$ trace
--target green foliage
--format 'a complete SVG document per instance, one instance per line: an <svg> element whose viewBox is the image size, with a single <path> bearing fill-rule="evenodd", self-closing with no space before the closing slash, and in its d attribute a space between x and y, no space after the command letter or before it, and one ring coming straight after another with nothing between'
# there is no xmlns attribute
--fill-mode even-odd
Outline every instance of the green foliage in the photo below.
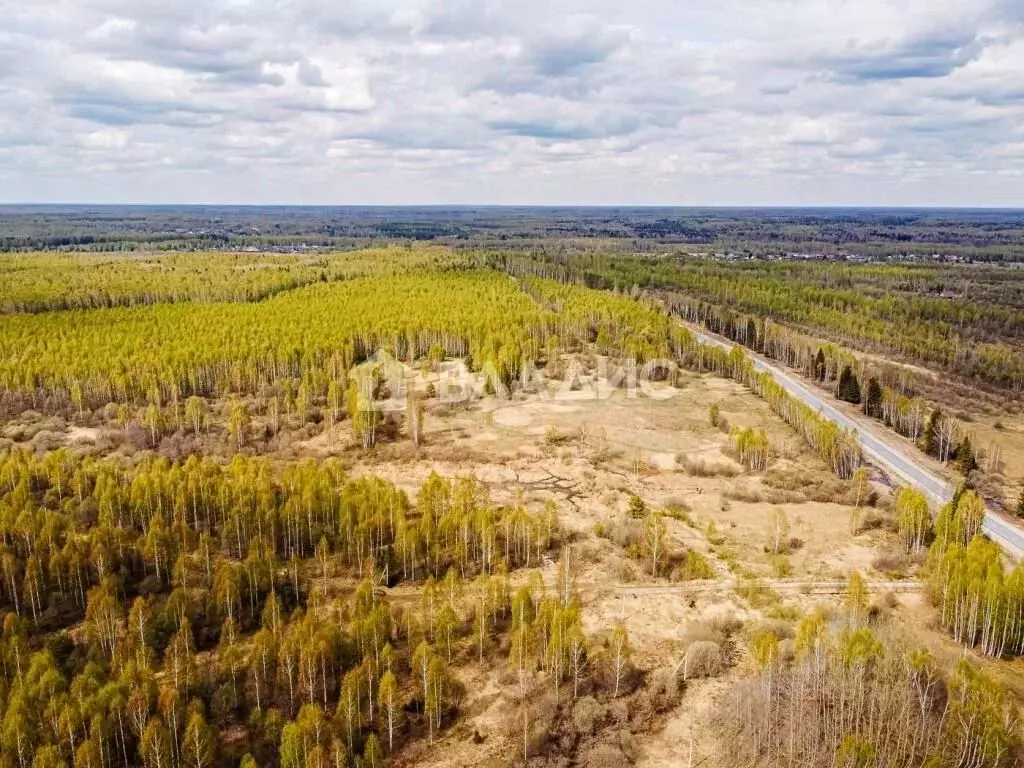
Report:
<svg viewBox="0 0 1024 768"><path fill-rule="evenodd" d="M895 513L899 532L907 552L918 553L923 551L932 532L932 520L927 497L921 492L908 487L903 487L898 490L895 496Z"/></svg>
<svg viewBox="0 0 1024 768"><path fill-rule="evenodd" d="M956 453L956 467L959 472L967 477L977 466L976 458L971 441L969 436L965 436L957 448Z"/></svg>
<svg viewBox="0 0 1024 768"><path fill-rule="evenodd" d="M320 253L309 255L258 253L199 252L174 254L148 252L136 254L101 253L93 254L26 253L4 259L4 297L0 305L0 312L40 312L52 310L87 309L172 303L257 302L281 292L317 282L350 279L361 275L392 272L396 265L407 268L443 261L447 254L439 249L419 249L414 252L396 249L377 249L345 253Z"/></svg>
<svg viewBox="0 0 1024 768"><path fill-rule="evenodd" d="M628 508L628 513L631 518L636 519L644 519L647 514L647 508L646 504L641 497L635 494L631 494L629 499Z"/></svg>
<svg viewBox="0 0 1024 768"><path fill-rule="evenodd" d="M408 736L399 726L409 716L423 721L422 729L435 734L454 713L461 693L447 666L465 640L474 614L485 616L486 641L503 628L509 605L506 570L538 562L559 537L556 511L494 506L485 488L470 477L453 483L433 474L422 487L414 505L393 485L374 477L346 478L337 462L285 464L238 456L228 465L194 457L178 464L147 455L134 465L86 457L65 449L40 457L22 451L0 453L0 607L4 616L0 646L0 739L5 755L52 757L54 746L65 756L85 749L107 754L106 765L209 766L226 764L218 730L253 723L247 744L261 763L302 766L332 761L378 760ZM392 581L430 577L436 602L423 617L392 606L377 586L386 573ZM424 634L429 634L424 696L419 714L407 714L408 690L422 679L411 663ZM341 570L362 579L354 594L327 602L328 584L323 575ZM464 598L460 575L477 573L483 596ZM74 640L46 634L58 624L82 626ZM560 625L567 631L580 623L576 602L572 621Z"/></svg>
<svg viewBox="0 0 1024 768"><path fill-rule="evenodd" d="M0 317L0 388L23 392L35 385L66 398L73 386L79 387L85 403L94 407L110 402L134 402L155 388L168 401L172 391L205 397L233 392L255 393L290 376L308 384L311 397L324 397L330 381L342 375L354 361L387 347L400 358L423 356L433 344L440 343L448 356L470 355L480 364L493 363L507 382L517 375L524 356L533 358L555 317L540 308L503 276L488 272L436 272L429 276L408 274L313 285L281 293L260 303L175 304Z"/></svg>
<svg viewBox="0 0 1024 768"><path fill-rule="evenodd" d="M748 603L753 609L762 609L781 603L781 596L768 585L759 579L750 578L741 581L736 590L738 595Z"/></svg>
<svg viewBox="0 0 1024 768"><path fill-rule="evenodd" d="M714 566L698 551L691 549L687 549L683 555L682 559L678 567L678 576L680 580L702 580L714 578L715 574Z"/></svg>
<svg viewBox="0 0 1024 768"><path fill-rule="evenodd" d="M771 669L779 660L779 643L778 638L771 630L763 629L754 633L749 640L750 652L759 671L765 672Z"/></svg>
<svg viewBox="0 0 1024 768"><path fill-rule="evenodd" d="M835 762L836 768L869 768L875 764L876 751L873 744L852 734L847 734L836 751Z"/></svg>
<svg viewBox="0 0 1024 768"><path fill-rule="evenodd" d="M777 554L770 557L770 562L774 576L777 578L785 578L792 574L792 565L788 557L782 554Z"/></svg>
<svg viewBox="0 0 1024 768"><path fill-rule="evenodd" d="M939 607L941 624L959 642L969 645L978 645L984 653L997 657L1024 652L1024 563L1007 570L1000 547L980 534L985 505L974 491L960 491L952 503L941 510L935 526L935 538L928 555L929 583L932 598Z"/></svg>
<svg viewBox="0 0 1024 768"><path fill-rule="evenodd" d="M764 470L767 466L770 447L766 433L762 430L751 427L745 428L733 427L731 434L732 446L741 463L753 470Z"/></svg>
<svg viewBox="0 0 1024 768"><path fill-rule="evenodd" d="M860 404L861 400L861 393L858 379L849 366L845 366L840 376L837 391L837 395L840 400L855 404Z"/></svg>
<svg viewBox="0 0 1024 768"><path fill-rule="evenodd" d="M877 378L871 377L868 382L867 390L863 402L863 410L866 415L876 418L880 418L884 416L883 411L883 403L884 395L882 387Z"/></svg>
<svg viewBox="0 0 1024 768"><path fill-rule="evenodd" d="M874 352L879 350L1006 388L1018 387L1024 376L1024 356L1015 344L1024 327L1015 299L1020 291L1020 277L1008 269L971 270L925 265L870 265L764 260L731 262L698 258L652 259L644 256L583 254L559 258L563 279L586 278L587 284L608 287L637 284L669 291L675 312L747 346L768 353L788 345L784 339L795 328L810 330L820 338L842 338L847 344ZM814 354L806 355L807 375L834 379L840 369L815 365ZM934 295L935 284L958 284L960 296L951 299ZM548 263L529 262L526 257L516 260L515 269L549 272ZM751 318L764 326L755 341L748 330ZM798 351L791 346L788 351L795 359ZM979 299L982 286L988 295Z"/></svg>

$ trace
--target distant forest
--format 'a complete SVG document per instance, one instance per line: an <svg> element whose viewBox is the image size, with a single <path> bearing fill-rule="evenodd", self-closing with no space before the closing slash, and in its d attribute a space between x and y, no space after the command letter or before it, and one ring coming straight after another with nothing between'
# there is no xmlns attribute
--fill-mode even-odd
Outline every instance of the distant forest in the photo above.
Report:
<svg viewBox="0 0 1024 768"><path fill-rule="evenodd" d="M432 241L439 244L494 249L636 253L684 252L736 257L846 258L875 260L934 259L1024 263L1024 211L951 209L643 208L426 207L36 206L0 206L0 251L63 250L86 251L137 250L234 250L247 248L293 250L356 248L368 242Z"/></svg>

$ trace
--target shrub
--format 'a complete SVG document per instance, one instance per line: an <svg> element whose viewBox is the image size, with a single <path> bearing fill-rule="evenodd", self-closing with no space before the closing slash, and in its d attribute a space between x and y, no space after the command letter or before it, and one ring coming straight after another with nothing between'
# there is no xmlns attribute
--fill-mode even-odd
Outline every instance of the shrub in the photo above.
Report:
<svg viewBox="0 0 1024 768"><path fill-rule="evenodd" d="M759 579L748 579L737 587L737 594L749 603L752 608L759 609L765 608L777 604L782 601L780 595Z"/></svg>
<svg viewBox="0 0 1024 768"><path fill-rule="evenodd" d="M904 578L908 569L920 558L915 558L909 553L902 549L898 550L892 549L878 554L872 562L871 568L892 578Z"/></svg>
<svg viewBox="0 0 1024 768"><path fill-rule="evenodd" d="M642 519L645 517L647 509L645 502L637 494L631 494L629 501L628 510L630 517L637 519Z"/></svg>
<svg viewBox="0 0 1024 768"><path fill-rule="evenodd" d="M733 465L717 462L708 462L702 459L695 459L681 453L676 459L684 472L695 477L734 477L740 474L741 470Z"/></svg>
<svg viewBox="0 0 1024 768"><path fill-rule="evenodd" d="M577 700L573 706L572 713L573 722L578 732L584 735L590 735L594 733L597 727L606 716L606 707L598 702L591 696L583 696Z"/></svg>
<svg viewBox="0 0 1024 768"><path fill-rule="evenodd" d="M719 427L720 411L718 404L712 404L709 408L708 412L709 422L712 427Z"/></svg>
<svg viewBox="0 0 1024 768"><path fill-rule="evenodd" d="M549 426L545 433L545 442L550 446L559 446L568 442L571 436L562 432L553 426Z"/></svg>
<svg viewBox="0 0 1024 768"><path fill-rule="evenodd" d="M776 578L786 578L791 574L792 570L791 562L787 556L782 554L771 556L770 562L773 572Z"/></svg>
<svg viewBox="0 0 1024 768"><path fill-rule="evenodd" d="M583 764L593 768L620 768L631 763L621 748L616 745L607 743L601 743L596 745L589 751Z"/></svg>
<svg viewBox="0 0 1024 768"><path fill-rule="evenodd" d="M683 679L716 677L721 673L725 668L724 655L720 646L716 642L705 640L693 642L686 652L683 665Z"/></svg>
<svg viewBox="0 0 1024 768"><path fill-rule="evenodd" d="M687 549L674 573L675 578L680 581L710 579L714 578L715 572L713 566L703 555L692 549Z"/></svg>

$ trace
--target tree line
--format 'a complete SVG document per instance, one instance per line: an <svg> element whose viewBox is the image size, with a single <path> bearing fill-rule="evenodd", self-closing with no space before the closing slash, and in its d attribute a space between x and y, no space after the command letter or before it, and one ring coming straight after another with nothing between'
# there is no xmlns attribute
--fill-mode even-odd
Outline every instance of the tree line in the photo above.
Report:
<svg viewBox="0 0 1024 768"><path fill-rule="evenodd" d="M737 311L861 349L891 355L939 368L988 385L1016 391L1024 387L1024 356L1016 345L1024 326L1020 303L1020 277L1016 270L999 268L977 269L863 265L786 261L726 261L684 257L655 259L643 256L569 253L561 254L501 254L488 256L491 262L516 273L548 272L587 286L618 290L661 290L678 294L675 301L703 319L709 312L725 317Z"/></svg>

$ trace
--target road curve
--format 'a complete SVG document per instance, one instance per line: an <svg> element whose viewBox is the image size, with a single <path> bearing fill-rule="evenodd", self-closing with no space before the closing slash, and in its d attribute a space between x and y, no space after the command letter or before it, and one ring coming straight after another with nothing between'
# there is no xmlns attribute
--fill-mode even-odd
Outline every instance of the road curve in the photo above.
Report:
<svg viewBox="0 0 1024 768"><path fill-rule="evenodd" d="M859 419L852 417L836 408L795 376L763 357L744 348L744 352L758 372L767 372L788 392L822 413L825 417L853 433L861 445L864 455L882 469L899 480L915 487L941 505L951 500L955 490L953 486L903 453L900 448L889 445L879 438ZM1019 561L1024 555L1024 531L1011 524L989 509L985 513L982 529L986 535L1001 546L1009 557ZM687 326L701 342L730 350L737 345L721 337L715 336L688 324Z"/></svg>

